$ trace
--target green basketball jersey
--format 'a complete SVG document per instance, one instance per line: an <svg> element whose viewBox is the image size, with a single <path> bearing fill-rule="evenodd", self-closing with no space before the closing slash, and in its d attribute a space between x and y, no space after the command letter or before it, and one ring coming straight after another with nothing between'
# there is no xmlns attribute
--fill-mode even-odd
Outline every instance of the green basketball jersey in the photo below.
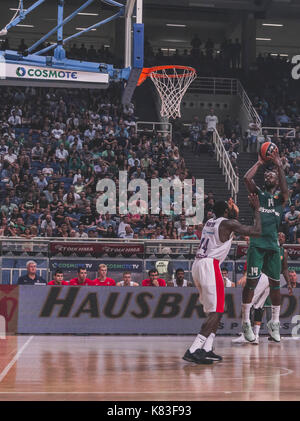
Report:
<svg viewBox="0 0 300 421"><path fill-rule="evenodd" d="M276 192L272 194L266 191L263 191L258 188L258 194L260 205L259 209L261 218L262 232L261 236L257 238L250 238L250 246L255 246L267 250L274 250L278 249L279 245L278 240L278 231L279 227L282 217L283 212L282 199L281 195Z"/></svg>

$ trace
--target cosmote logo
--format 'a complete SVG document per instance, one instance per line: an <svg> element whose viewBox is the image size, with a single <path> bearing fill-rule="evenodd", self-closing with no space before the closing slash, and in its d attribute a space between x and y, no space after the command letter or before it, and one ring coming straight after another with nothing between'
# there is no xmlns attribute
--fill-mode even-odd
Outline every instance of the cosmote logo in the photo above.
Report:
<svg viewBox="0 0 300 421"><path fill-rule="evenodd" d="M16 74L18 77L22 77L26 76L27 78L46 79L65 79L76 80L78 77L78 72L74 71L59 70L55 69L35 68L30 68L26 69L23 67L18 67L16 70Z"/></svg>
<svg viewBox="0 0 300 421"><path fill-rule="evenodd" d="M18 67L16 70L16 72L17 76L22 77L24 77L26 74L26 69L23 67Z"/></svg>

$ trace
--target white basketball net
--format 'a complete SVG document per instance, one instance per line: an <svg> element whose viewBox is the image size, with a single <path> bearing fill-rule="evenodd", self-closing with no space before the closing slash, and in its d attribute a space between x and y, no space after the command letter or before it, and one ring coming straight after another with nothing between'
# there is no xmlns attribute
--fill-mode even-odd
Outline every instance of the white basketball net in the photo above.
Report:
<svg viewBox="0 0 300 421"><path fill-rule="evenodd" d="M164 69L156 70L149 75L150 76L158 91L161 101L161 109L160 113L162 117L171 118L181 117L180 107L182 99L191 83L197 76L195 70L191 68L178 68L177 67Z"/></svg>

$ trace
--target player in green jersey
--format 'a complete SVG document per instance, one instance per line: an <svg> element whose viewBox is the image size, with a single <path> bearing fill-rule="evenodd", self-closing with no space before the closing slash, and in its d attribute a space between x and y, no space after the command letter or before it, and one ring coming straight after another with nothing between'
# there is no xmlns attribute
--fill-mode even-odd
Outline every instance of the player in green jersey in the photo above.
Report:
<svg viewBox="0 0 300 421"><path fill-rule="evenodd" d="M247 254L247 279L246 284L243 290L242 301L242 330L246 339L250 342L254 342L255 338L250 321L250 316L251 302L253 298L254 292L262 272L267 275L269 280L272 315L271 320L267 323L269 334L276 342L280 342L280 336L279 329L280 327L279 318L281 298L280 291L280 278L281 266L280 249L278 239L278 231L282 216L284 207L287 202L289 197L287 184L281 161L279 155L278 150L274 150L270 156L270 160L275 166L272 170L266 170L264 174L264 189L260 189L255 183L253 179L258 169L265 163L259 155L258 161L252 166L244 176L244 180L249 193L257 193L260 201L260 213L262 225L262 233L259 237L250 239L250 243Z"/></svg>
<svg viewBox="0 0 300 421"><path fill-rule="evenodd" d="M251 342L251 344L259 344L259 333L263 316L264 309L271 309L271 303L269 295L270 291L268 279L266 275L262 273L257 286L255 290L253 298L251 304L252 304L253 326L253 331L256 337L255 341ZM285 242L285 234L282 232L278 232L278 239L280 247L281 271L287 283L287 286L289 291L289 295L293 295L293 290L291 285L289 281L288 270L288 265L287 261L288 257L288 251L282 247ZM243 332L239 337L232 340L232 343L239 344L246 343L250 343L245 338ZM244 286L246 282L247 268L247 261L244 267L244 272L243 276L239 281L239 285ZM270 320L270 318L267 313L267 320ZM272 339L270 335L269 339Z"/></svg>

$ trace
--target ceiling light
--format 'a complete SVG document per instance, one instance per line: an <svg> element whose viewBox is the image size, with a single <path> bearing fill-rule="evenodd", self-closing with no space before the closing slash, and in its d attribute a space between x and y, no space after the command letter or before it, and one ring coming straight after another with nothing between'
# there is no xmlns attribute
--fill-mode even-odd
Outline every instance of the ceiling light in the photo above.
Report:
<svg viewBox="0 0 300 421"><path fill-rule="evenodd" d="M288 57L288 54L279 54L279 56L284 57ZM278 56L278 54L276 53L271 53L271 56Z"/></svg>
<svg viewBox="0 0 300 421"><path fill-rule="evenodd" d="M80 27L76 28L76 30L82 31L87 29L89 28L78 28ZM94 28L89 31L96 31L96 28Z"/></svg>
<svg viewBox="0 0 300 421"><path fill-rule="evenodd" d="M173 27L185 27L188 25L182 24L173 24L169 23L171 24L166 24L166 26Z"/></svg>
<svg viewBox="0 0 300 421"><path fill-rule="evenodd" d="M22 24L18 24L15 26L22 27L32 28L35 26L33 25Z"/></svg>
<svg viewBox="0 0 300 421"><path fill-rule="evenodd" d="M78 15L91 16L99 16L99 14L97 13L91 13L83 12L79 12Z"/></svg>
<svg viewBox="0 0 300 421"><path fill-rule="evenodd" d="M14 11L19 11L22 9L10 8L9 9L9 10ZM27 9L23 9L23 11L27 11Z"/></svg>
<svg viewBox="0 0 300 421"><path fill-rule="evenodd" d="M271 41L271 38L256 38L257 41Z"/></svg>
<svg viewBox="0 0 300 421"><path fill-rule="evenodd" d="M283 24L279 24L267 23L263 23L262 26L278 27L283 27L284 25Z"/></svg>

